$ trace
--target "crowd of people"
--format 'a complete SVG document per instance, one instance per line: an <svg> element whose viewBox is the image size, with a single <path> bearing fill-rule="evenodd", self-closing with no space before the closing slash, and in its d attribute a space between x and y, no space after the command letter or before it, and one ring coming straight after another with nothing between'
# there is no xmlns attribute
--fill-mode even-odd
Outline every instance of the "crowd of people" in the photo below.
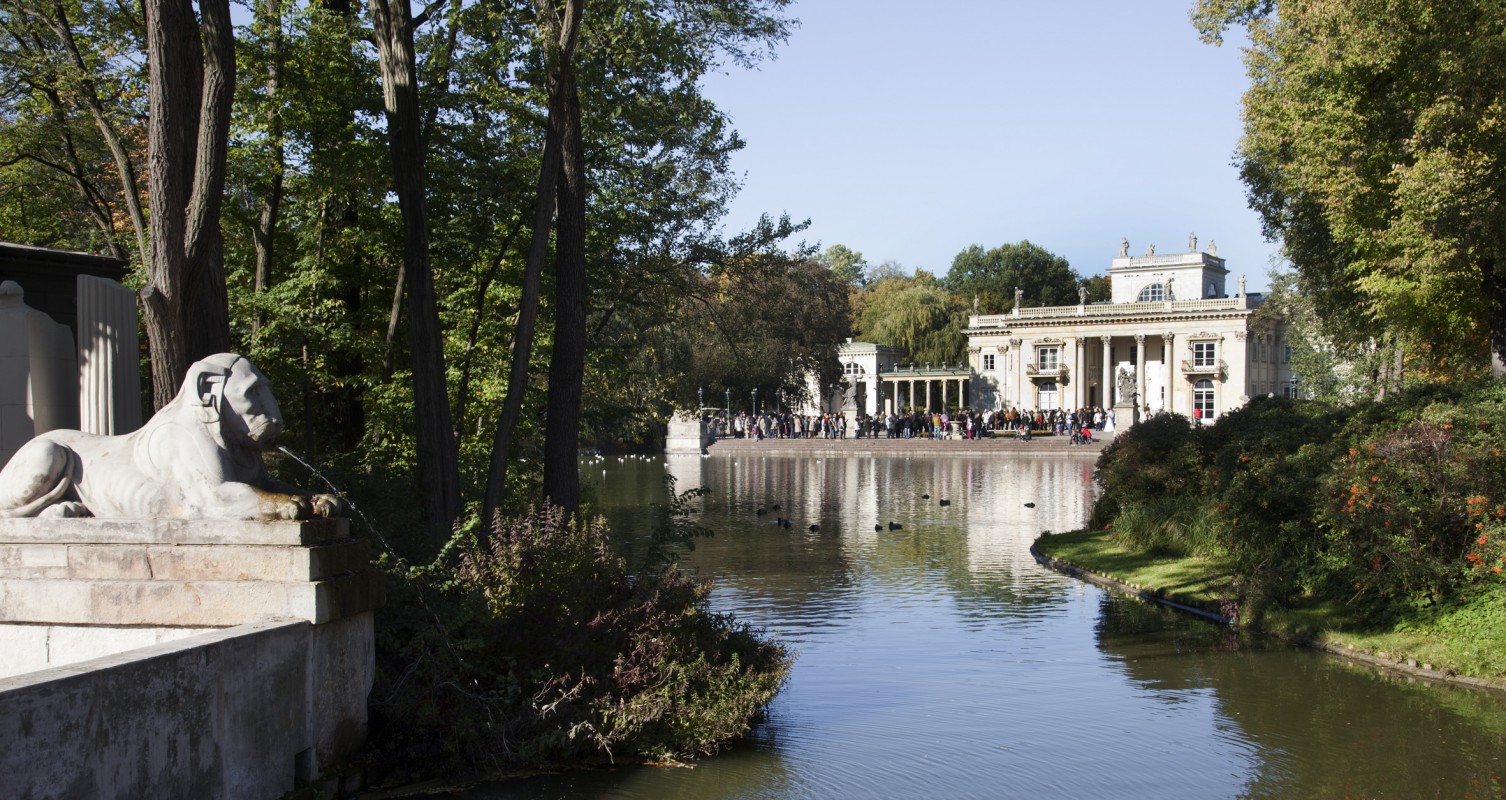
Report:
<svg viewBox="0 0 1506 800"><path fill-rule="evenodd" d="M1091 442L1095 431L1113 430L1113 410L1094 407L1078 409L1023 410L1014 408L984 411L964 409L955 412L908 409L898 413L870 415L859 413L852 424L841 414L804 415L785 412L762 412L754 415L741 410L729 419L724 411L710 418L715 437L744 439L845 438L932 439L955 438L972 439L1005 435L1026 439L1039 435L1071 436L1073 443Z"/></svg>

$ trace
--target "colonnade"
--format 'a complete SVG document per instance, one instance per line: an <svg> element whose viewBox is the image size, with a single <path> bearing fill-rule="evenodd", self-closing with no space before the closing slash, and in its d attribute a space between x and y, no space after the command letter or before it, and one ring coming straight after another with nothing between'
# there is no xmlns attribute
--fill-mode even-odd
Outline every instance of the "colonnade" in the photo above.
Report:
<svg viewBox="0 0 1506 800"><path fill-rule="evenodd" d="M895 413L906 407L935 410L949 409L966 406L971 399L968 390L970 374L929 376L889 373L876 376L867 376L864 381L869 387L868 394L872 401L864 402L866 413ZM939 391L939 398L932 398ZM955 385L955 396L952 390Z"/></svg>

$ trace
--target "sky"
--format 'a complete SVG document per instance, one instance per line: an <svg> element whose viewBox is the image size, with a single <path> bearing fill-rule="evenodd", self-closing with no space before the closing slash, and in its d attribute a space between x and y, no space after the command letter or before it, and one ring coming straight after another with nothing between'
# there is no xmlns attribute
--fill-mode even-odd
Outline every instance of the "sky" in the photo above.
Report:
<svg viewBox="0 0 1506 800"><path fill-rule="evenodd" d="M732 161L744 184L725 222L730 233L749 228L762 213L810 220L806 242L851 247L873 265L888 261L945 275L955 254L973 243L989 247L1027 239L1065 258L1082 275L1103 274L1126 236L1133 256L1154 243L1159 254L1185 252L1191 232L1204 250L1213 239L1233 278L1247 274L1252 292L1267 288L1278 246L1265 240L1233 163L1241 130L1240 99L1248 84L1236 35L1219 47L1201 43L1187 16L1192 0L956 0L940 3L887 0L797 0L790 11L801 23L773 60L746 71L735 66L704 81L705 92L731 119L747 145Z"/></svg>

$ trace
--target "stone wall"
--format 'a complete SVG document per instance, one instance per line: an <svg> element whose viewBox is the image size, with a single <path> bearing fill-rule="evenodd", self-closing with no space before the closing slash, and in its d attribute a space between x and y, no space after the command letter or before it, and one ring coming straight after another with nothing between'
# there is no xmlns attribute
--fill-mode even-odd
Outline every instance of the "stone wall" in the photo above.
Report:
<svg viewBox="0 0 1506 800"><path fill-rule="evenodd" d="M364 730L330 730L330 705L360 703L362 722L370 675L330 679L349 668L330 653L352 653L351 643L371 649L369 612L364 621L353 619L327 627L289 620L243 625L89 661L0 680L0 770L5 796L27 798L278 798L293 788L296 777L313 778L320 742L358 741Z"/></svg>
<svg viewBox="0 0 1506 800"><path fill-rule="evenodd" d="M0 797L278 797L293 786L295 775L310 777L360 746L365 737L367 699L374 676L373 610L383 601L380 574L370 569L366 541L350 538L347 521L261 522L214 520L0 519L0 770Z"/></svg>

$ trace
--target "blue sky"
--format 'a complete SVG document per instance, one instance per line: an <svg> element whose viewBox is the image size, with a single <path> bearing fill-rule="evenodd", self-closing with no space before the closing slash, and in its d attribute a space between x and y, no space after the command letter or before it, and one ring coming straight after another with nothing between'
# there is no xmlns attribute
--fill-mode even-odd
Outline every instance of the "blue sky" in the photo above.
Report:
<svg viewBox="0 0 1506 800"><path fill-rule="evenodd" d="M811 219L807 241L851 246L873 264L891 260L944 275L954 255L969 244L991 246L1028 239L1063 256L1083 275L1102 274L1125 236L1137 256L1152 242L1160 253L1185 252L1188 234L1196 231L1202 247L1215 240L1233 275L1248 274L1252 290L1264 289L1277 247L1265 241L1232 162L1240 133L1240 97L1248 85L1236 36L1219 48L1201 43L1187 19L1190 0L1059 0L923 3L882 0L803 0L792 7L801 24L773 62L707 78L705 91L732 119L748 145L733 161L745 184L726 223L730 231L746 228L763 212Z"/></svg>

